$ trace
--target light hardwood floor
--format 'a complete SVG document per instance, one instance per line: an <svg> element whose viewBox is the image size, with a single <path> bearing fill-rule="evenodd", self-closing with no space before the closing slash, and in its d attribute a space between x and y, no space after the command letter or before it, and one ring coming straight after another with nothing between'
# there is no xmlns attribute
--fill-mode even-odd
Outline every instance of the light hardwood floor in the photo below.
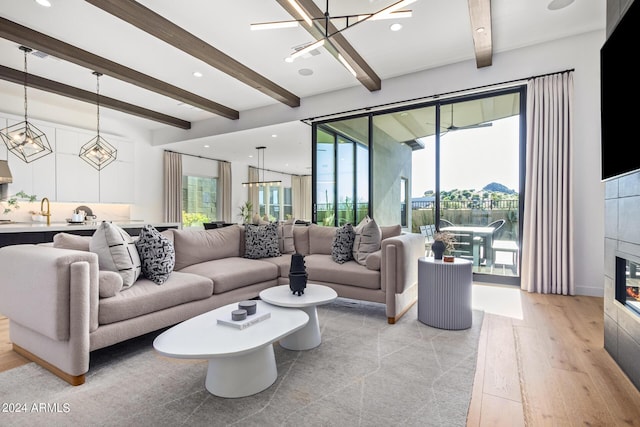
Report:
<svg viewBox="0 0 640 427"><path fill-rule="evenodd" d="M474 308L485 310L481 332L476 372L467 426L565 426L582 425L599 426L640 426L640 393L603 348L603 299L598 297L543 295L526 293L512 287L474 284ZM11 350L7 319L0 314L0 373L29 362Z"/></svg>

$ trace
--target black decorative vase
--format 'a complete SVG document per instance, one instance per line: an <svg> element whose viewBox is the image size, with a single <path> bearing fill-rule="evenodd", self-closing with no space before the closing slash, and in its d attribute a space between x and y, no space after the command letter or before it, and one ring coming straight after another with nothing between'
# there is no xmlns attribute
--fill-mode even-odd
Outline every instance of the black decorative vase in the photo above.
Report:
<svg viewBox="0 0 640 427"><path fill-rule="evenodd" d="M434 255L434 259L438 260L442 260L443 259L443 255L446 248L446 247L445 243L439 240L435 241L431 244L431 249Z"/></svg>
<svg viewBox="0 0 640 427"><path fill-rule="evenodd" d="M300 296L304 293L304 289L306 288L307 279L308 275L307 276L303 255L296 253L292 255L291 261L291 265L289 275L289 282L290 288L294 295Z"/></svg>

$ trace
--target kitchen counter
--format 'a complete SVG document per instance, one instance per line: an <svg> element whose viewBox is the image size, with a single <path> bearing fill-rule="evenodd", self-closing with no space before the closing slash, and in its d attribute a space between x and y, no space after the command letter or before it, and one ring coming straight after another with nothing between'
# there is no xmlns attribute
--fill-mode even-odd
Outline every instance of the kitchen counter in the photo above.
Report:
<svg viewBox="0 0 640 427"><path fill-rule="evenodd" d="M16 244L31 244L52 242L55 234L62 232L91 237L102 221L93 221L80 224L71 224L64 222L52 222L49 226L45 223L31 222L22 222L0 223L0 247ZM181 227L181 223L150 223L143 221L130 220L132 221L111 221L115 224L118 225L128 232L132 236L138 235L140 231L145 225L150 224L160 231L171 228L178 229Z"/></svg>
<svg viewBox="0 0 640 427"><path fill-rule="evenodd" d="M49 225L44 222L22 222L0 223L0 234L5 233L59 231L69 232L73 230L96 230L102 221L88 221L81 224L70 224L66 222L53 222ZM130 228L141 228L149 223L143 221L132 220L128 221L109 221L125 229ZM156 228L180 228L180 223L150 223Z"/></svg>

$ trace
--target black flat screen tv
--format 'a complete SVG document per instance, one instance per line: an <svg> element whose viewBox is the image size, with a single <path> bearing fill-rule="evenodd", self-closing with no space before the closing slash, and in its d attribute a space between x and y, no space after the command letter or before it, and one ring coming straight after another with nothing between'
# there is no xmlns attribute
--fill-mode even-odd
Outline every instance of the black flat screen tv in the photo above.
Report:
<svg viewBox="0 0 640 427"><path fill-rule="evenodd" d="M640 0L635 0L621 19L600 50L601 73L601 177L603 181L618 177L640 169L640 158L633 149L637 136L637 125L640 121L640 114L633 106L635 101L640 99L640 86L638 82L640 74L633 63L637 51L638 31L640 27Z"/></svg>

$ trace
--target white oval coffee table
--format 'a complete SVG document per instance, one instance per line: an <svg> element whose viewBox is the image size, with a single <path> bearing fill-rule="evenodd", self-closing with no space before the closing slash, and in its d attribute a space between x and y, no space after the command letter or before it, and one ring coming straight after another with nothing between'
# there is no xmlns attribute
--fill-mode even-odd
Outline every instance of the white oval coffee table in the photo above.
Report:
<svg viewBox="0 0 640 427"><path fill-rule="evenodd" d="M154 349L164 356L189 359L209 359L205 384L206 390L219 397L234 398L248 396L263 391L274 383L277 377L277 367L272 343L301 328L307 323L309 316L303 311L277 307L258 300L256 315L269 311L269 318L244 329L237 329L232 326L218 324L218 318L230 319L232 310L237 309L237 303L227 305L192 318L176 325L160 334L153 342Z"/></svg>
<svg viewBox="0 0 640 427"><path fill-rule="evenodd" d="M307 283L304 293L299 296L294 294L290 289L289 285L285 285L269 288L261 291L259 295L262 300L270 304L283 307L294 308L300 309L307 313L309 320L307 325L293 333L288 335L280 340L280 345L285 348L291 350L306 350L314 348L320 345L321 341L321 337L316 306L334 301L338 295L334 290L327 286Z"/></svg>

